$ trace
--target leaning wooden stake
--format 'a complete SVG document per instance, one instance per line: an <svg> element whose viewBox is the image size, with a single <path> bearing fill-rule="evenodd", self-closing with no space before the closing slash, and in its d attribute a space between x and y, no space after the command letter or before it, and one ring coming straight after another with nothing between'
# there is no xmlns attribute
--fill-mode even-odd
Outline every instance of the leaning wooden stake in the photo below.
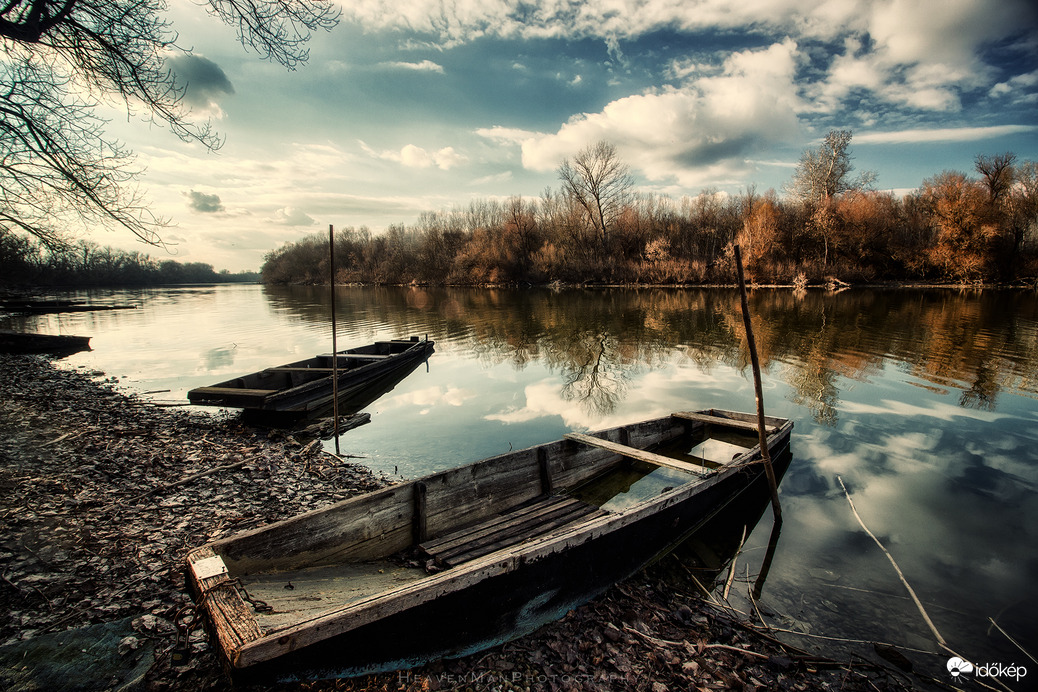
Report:
<svg viewBox="0 0 1038 692"><path fill-rule="evenodd" d="M780 504L778 499L777 480L775 475L767 442L763 396L760 369L752 327L748 304L747 290L745 282L740 247L736 244L734 247L737 271L741 297L742 312L750 355L754 382L758 422L758 429L761 452L770 489L774 516L777 523L782 521Z"/></svg>
<svg viewBox="0 0 1038 692"><path fill-rule="evenodd" d="M333 225L329 225L329 252L332 336L332 382L333 404L333 430L336 455L340 454L339 439L338 377L337 333L336 320L335 264L334 251L334 236Z"/></svg>

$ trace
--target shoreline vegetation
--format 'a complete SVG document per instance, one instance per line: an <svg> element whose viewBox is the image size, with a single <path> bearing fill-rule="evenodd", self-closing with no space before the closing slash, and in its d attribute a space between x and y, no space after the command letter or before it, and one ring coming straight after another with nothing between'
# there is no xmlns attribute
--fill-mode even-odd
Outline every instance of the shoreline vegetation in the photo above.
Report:
<svg viewBox="0 0 1038 692"><path fill-rule="evenodd" d="M183 284L255 282L261 280L258 272L243 271L235 273L225 270L216 271L211 264L200 262L181 263L174 260L157 260L142 252L121 250L84 240L73 243L50 246L35 238L19 235L0 227L0 267L2 274L0 285L6 292L36 293L43 289L111 287L140 287Z"/></svg>
<svg viewBox="0 0 1038 692"><path fill-rule="evenodd" d="M546 189L539 198L480 199L445 211L423 213L413 225L396 224L377 234L364 227L339 229L335 234L335 268L330 272L327 234L313 234L267 253L260 273L267 284L324 284L332 274L336 284L489 286L494 285L735 285L734 246L741 247L748 284L798 287L861 284L1036 285L1038 274L1038 162L1017 162L1013 153L975 157L976 178L948 170L926 180L914 192L901 196L872 189L874 172L850 180L849 133L833 131L819 149L805 152L784 197L771 190L761 195L752 187L739 196L711 190L677 200L661 194L633 194L633 182L611 146L600 143L559 166L560 190Z"/></svg>
<svg viewBox="0 0 1038 692"><path fill-rule="evenodd" d="M295 691L461 689L671 690L682 689L903 690L936 682L923 673L898 670L883 661L905 661L891 647L866 645L863 654L849 654L839 662L782 642L712 596L706 599L676 576L682 563L664 560L532 634L467 657L379 675L314 683L231 686L201 630L191 633L188 664L172 667L169 657L177 641L177 618L188 601L181 574L185 551L215 538L273 521L391 483L360 465L322 452L316 438L244 426L236 417L164 408L118 391L115 378L57 367L44 357L0 355L0 493L3 497L0 596L7 616L0 621L0 681L11 691L53 687L96 689L191 690Z"/></svg>

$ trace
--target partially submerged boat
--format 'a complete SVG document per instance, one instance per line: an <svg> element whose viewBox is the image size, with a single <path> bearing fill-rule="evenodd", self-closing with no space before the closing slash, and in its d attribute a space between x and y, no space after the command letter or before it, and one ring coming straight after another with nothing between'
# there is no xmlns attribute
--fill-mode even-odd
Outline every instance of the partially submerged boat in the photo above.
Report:
<svg viewBox="0 0 1038 692"><path fill-rule="evenodd" d="M91 337L87 336L46 334L23 332L11 330L0 330L0 352L25 354L36 353L43 353L57 355L68 355L85 350L90 350L89 343Z"/></svg>
<svg viewBox="0 0 1038 692"><path fill-rule="evenodd" d="M191 389L186 396L192 404L245 409L254 412L293 414L307 414L329 408L333 398L333 355L330 353L262 370L213 385ZM405 340L378 341L372 344L337 352L338 394L340 398L348 397L362 388L397 372L415 368L433 352L434 342L416 337Z"/></svg>
<svg viewBox="0 0 1038 692"><path fill-rule="evenodd" d="M716 410L685 412L589 434L570 433L562 440L512 452L363 495L198 548L187 556L187 577L222 659L233 673L288 680L347 676L409 667L438 658L464 655L524 634L562 615L672 549L764 474L754 415ZM766 420L768 448L774 457L787 451L793 422L769 416Z"/></svg>

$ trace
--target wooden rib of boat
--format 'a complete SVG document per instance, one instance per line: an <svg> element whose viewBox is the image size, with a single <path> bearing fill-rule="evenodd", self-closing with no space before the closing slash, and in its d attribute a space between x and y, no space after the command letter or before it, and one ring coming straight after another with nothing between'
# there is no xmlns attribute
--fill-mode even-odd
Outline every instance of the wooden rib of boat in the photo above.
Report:
<svg viewBox="0 0 1038 692"><path fill-rule="evenodd" d="M327 408L331 403L333 396L333 357L330 353L270 368L208 386L192 389L186 395L192 404L236 408L259 412L304 414ZM339 397L348 397L355 391L399 370L417 366L433 352L434 341L412 337L410 339L383 341L338 352L337 359Z"/></svg>
<svg viewBox="0 0 1038 692"><path fill-rule="evenodd" d="M11 353L37 353L60 354L65 355L89 349L89 342L91 337L86 336L45 334L21 332L10 330L0 330L0 352Z"/></svg>
<svg viewBox="0 0 1038 692"><path fill-rule="evenodd" d="M562 615L673 548L764 474L753 415L717 410L686 412L589 434L570 433L563 440L509 453L360 496L195 549L187 557L188 580L225 664L239 676L259 675L287 680L346 676L404 668L438 658L464 655L524 634ZM774 458L788 450L792 421L768 417L768 446Z"/></svg>

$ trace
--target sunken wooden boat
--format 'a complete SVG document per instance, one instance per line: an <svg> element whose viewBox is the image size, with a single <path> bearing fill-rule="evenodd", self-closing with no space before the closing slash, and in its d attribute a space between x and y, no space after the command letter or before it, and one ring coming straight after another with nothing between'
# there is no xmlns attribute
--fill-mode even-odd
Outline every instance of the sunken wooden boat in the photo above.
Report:
<svg viewBox="0 0 1038 692"><path fill-rule="evenodd" d="M46 334L22 332L10 330L0 330L0 352L25 354L40 353L59 355L68 355L85 350L90 350L89 343L91 337L87 336Z"/></svg>
<svg viewBox="0 0 1038 692"><path fill-rule="evenodd" d="M208 386L191 389L186 396L192 404L245 409L255 412L295 414L306 414L328 409L333 399L333 357L331 353L270 368ZM340 398L348 397L358 390L394 373L416 367L433 352L434 341L412 337L406 340L378 341L372 344L337 352L338 392Z"/></svg>
<svg viewBox="0 0 1038 692"><path fill-rule="evenodd" d="M732 501L763 473L754 415L717 410L686 412L589 434L570 433L562 440L509 453L367 494L200 547L186 556L188 581L222 659L235 677L290 680L338 677L405 668L439 658L464 655L522 635L561 616L666 553ZM774 457L788 450L792 422L767 417L767 443Z"/></svg>

